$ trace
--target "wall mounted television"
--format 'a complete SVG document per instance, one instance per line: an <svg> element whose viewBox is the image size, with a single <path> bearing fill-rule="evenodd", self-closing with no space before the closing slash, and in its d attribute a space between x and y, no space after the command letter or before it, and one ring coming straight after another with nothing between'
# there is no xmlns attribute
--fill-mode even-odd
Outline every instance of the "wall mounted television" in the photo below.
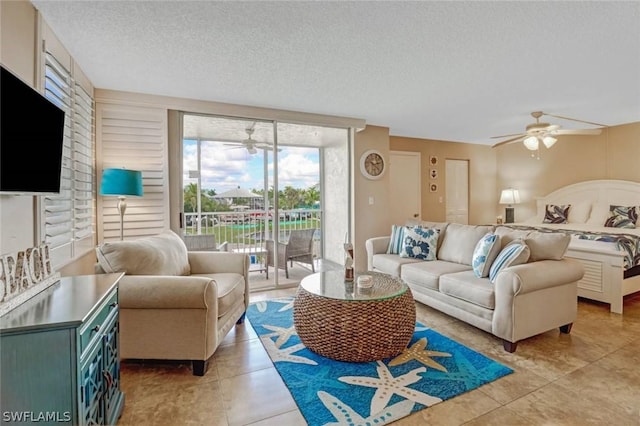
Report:
<svg viewBox="0 0 640 426"><path fill-rule="evenodd" d="M0 94L0 194L40 195L60 193L60 189L63 155L65 112L2 65L1 67Z"/></svg>

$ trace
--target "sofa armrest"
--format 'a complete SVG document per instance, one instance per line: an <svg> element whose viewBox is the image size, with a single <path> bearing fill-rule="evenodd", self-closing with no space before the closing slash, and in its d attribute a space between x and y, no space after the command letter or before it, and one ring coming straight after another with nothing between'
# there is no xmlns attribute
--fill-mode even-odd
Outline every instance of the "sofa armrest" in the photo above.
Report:
<svg viewBox="0 0 640 426"><path fill-rule="evenodd" d="M390 236L384 236L380 237L375 237L365 240L365 246L367 254L367 260L368 270L373 270L373 255L377 254L386 253L390 240Z"/></svg>
<svg viewBox="0 0 640 426"><path fill-rule="evenodd" d="M498 274L495 285L496 299L501 293L510 297L533 292L547 288L559 286L578 281L584 276L584 268L579 262L573 259L565 258L561 260L545 260L518 265L507 268Z"/></svg>
<svg viewBox="0 0 640 426"><path fill-rule="evenodd" d="M201 252L193 251L188 253L188 258L191 270L191 274L229 273L237 273L247 277L250 258L248 255L240 253L220 252Z"/></svg>
<svg viewBox="0 0 640 426"><path fill-rule="evenodd" d="M118 287L120 309L202 309L215 310L217 316L217 286L214 280L204 277L182 276L160 276L126 275L120 279Z"/></svg>

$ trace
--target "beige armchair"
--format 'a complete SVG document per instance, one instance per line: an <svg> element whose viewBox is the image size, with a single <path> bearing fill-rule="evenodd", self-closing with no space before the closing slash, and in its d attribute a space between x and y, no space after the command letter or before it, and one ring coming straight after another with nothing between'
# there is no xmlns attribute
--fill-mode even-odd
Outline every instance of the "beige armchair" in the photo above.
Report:
<svg viewBox="0 0 640 426"><path fill-rule="evenodd" d="M288 269L288 261L292 267L294 261L309 264L315 273L313 247L313 236L316 230L314 229L300 229L290 231L288 242L281 242L277 244L277 252L278 266L276 269L284 269L286 277L289 278ZM266 276L268 279L268 270L269 266L275 266L276 252L274 240L266 240Z"/></svg>
<svg viewBox="0 0 640 426"><path fill-rule="evenodd" d="M96 250L100 269L105 272L126 272L119 285L120 327L120 351L122 359L167 359L192 361L194 375L202 376L206 372L209 359L225 336L236 323L242 323L249 302L248 279L249 255L223 252L188 252L183 240L170 230L159 235L128 241L102 243Z"/></svg>

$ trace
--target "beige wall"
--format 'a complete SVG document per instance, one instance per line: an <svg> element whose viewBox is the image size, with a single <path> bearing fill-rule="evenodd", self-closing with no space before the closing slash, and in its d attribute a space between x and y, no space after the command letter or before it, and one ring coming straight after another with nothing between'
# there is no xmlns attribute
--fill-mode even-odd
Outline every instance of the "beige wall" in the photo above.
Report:
<svg viewBox="0 0 640 426"><path fill-rule="evenodd" d="M607 128L599 136L564 136L550 149L542 148L539 161L520 143L511 144L495 149L497 156L497 166L496 173L497 183L496 192L507 187L513 187L519 190L523 202L515 207L515 221L521 221L535 215L535 197L543 196L559 188L570 184L593 179L619 179L640 182L640 122Z"/></svg>
<svg viewBox="0 0 640 426"><path fill-rule="evenodd" d="M448 159L469 160L469 224L479 224L494 223L497 211L496 172L496 152L489 147L471 144L391 136L390 141L390 149L396 151L412 151L421 153L422 191L422 219L430 221L446 221L446 196L445 161ZM430 168L436 168L438 172L438 178L432 181L429 176ZM428 163L431 156L435 156L439 159L437 166L433 167ZM438 192L430 192L429 187L430 182L438 183Z"/></svg>

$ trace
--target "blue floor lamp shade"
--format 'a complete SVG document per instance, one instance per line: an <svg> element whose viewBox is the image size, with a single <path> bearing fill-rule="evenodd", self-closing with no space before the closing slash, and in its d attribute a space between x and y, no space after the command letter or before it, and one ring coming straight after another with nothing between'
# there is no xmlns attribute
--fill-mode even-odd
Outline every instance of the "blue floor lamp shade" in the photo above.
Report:
<svg viewBox="0 0 640 426"><path fill-rule="evenodd" d="M108 168L103 171L100 191L100 195L107 196L117 196L119 200L117 207L120 214L120 240L123 240L123 218L127 207L126 200L126 196L143 196L142 174L140 171L130 170L122 168Z"/></svg>

